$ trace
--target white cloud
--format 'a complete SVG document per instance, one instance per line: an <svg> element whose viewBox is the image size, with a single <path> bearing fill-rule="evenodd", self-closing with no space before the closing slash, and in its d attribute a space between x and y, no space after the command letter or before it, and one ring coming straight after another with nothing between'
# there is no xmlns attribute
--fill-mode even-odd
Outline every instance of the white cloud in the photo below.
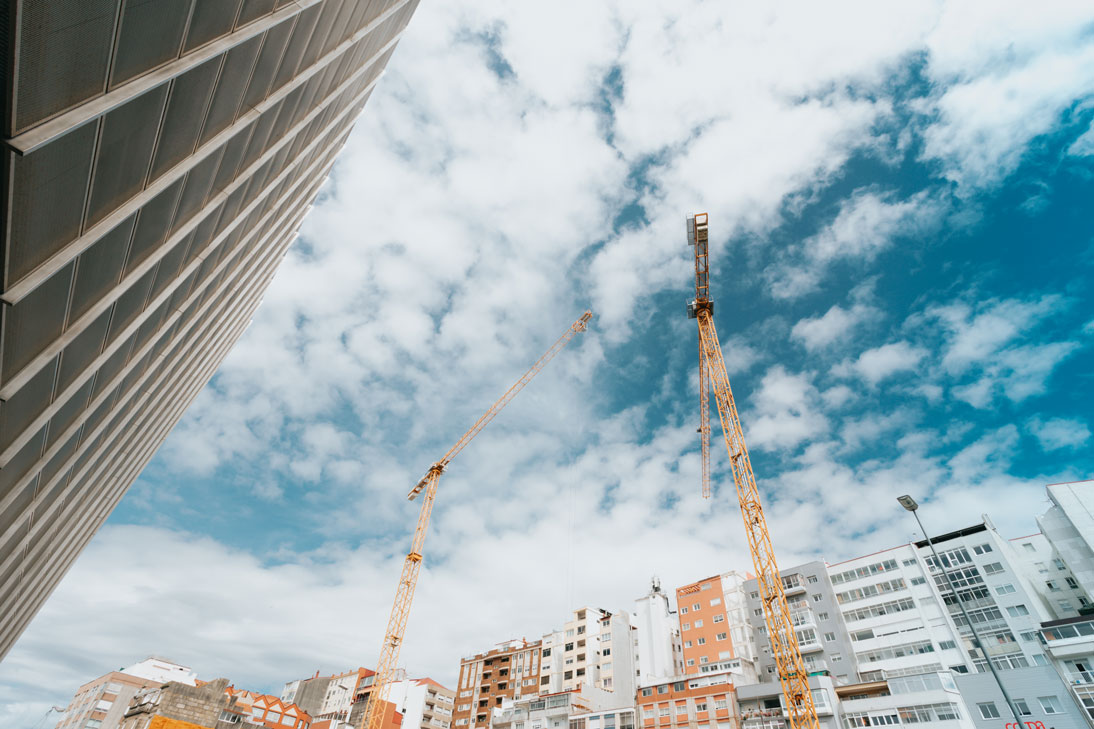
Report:
<svg viewBox="0 0 1094 729"><path fill-rule="evenodd" d="M828 430L829 424L818 408L820 397L806 374L790 374L781 366L776 366L767 371L762 380L761 388L752 398L753 408L744 415L746 441L752 447L765 450L790 449Z"/></svg>
<svg viewBox="0 0 1094 729"><path fill-rule="evenodd" d="M838 305L831 307L824 315L800 320L792 327L791 335L802 342L803 346L810 351L822 350L838 343L849 343L847 337L857 327L870 320L880 318L881 314L877 309L861 304L856 304L849 309L845 309Z"/></svg>
<svg viewBox="0 0 1094 729"><path fill-rule="evenodd" d="M1094 85L1094 46L1074 38L1073 44L1044 51L1028 59L989 70L946 87L927 109L938 118L924 132L923 158L941 163L944 176L958 184L959 191L969 194L979 189L996 185L1016 169L1030 142L1037 136L1048 132L1059 123L1062 112L1075 101L1089 96ZM1092 19L1088 8L1087 23Z"/></svg>
<svg viewBox="0 0 1094 729"><path fill-rule="evenodd" d="M1087 424L1080 419L1054 418L1043 421L1036 417L1028 423L1028 429L1035 436L1043 451L1048 452L1063 449L1075 449L1090 441L1091 431Z"/></svg>
<svg viewBox="0 0 1094 729"><path fill-rule="evenodd" d="M1092 122L1089 128L1070 145L1067 151L1068 154L1074 156L1094 156L1094 122Z"/></svg>
<svg viewBox="0 0 1094 729"><path fill-rule="evenodd" d="M863 352L853 364L853 369L871 385L875 385L882 380L897 373L914 370L927 354L925 349L912 345L907 342L902 341L884 345Z"/></svg>
<svg viewBox="0 0 1094 729"><path fill-rule="evenodd" d="M918 237L940 225L946 207L924 190L905 200L895 200L893 194L880 194L870 190L857 190L850 198L843 201L834 220L826 227L786 253L784 261L769 271L770 291L774 297L792 299L816 291L830 266L836 261L849 260L860 268L890 246L897 236Z"/></svg>

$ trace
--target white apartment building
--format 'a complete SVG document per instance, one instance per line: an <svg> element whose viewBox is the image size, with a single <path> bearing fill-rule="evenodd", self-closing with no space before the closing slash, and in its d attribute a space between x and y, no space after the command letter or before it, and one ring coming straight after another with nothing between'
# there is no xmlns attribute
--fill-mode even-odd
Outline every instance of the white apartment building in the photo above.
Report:
<svg viewBox="0 0 1094 729"><path fill-rule="evenodd" d="M669 597L661 588L660 582L656 577L651 580L651 587L648 594L635 600L634 624L636 645L635 656L637 686L640 688L683 673L683 661L678 616L671 608Z"/></svg>
<svg viewBox="0 0 1094 729"><path fill-rule="evenodd" d="M1057 551L1058 557L1068 568L1087 596L1094 595L1094 480L1049 485L1046 489L1052 506L1045 514L1037 518L1038 526Z"/></svg>
<svg viewBox="0 0 1094 729"><path fill-rule="evenodd" d="M539 695L578 691L591 700L591 709L607 709L633 705L635 686L635 640L629 614L624 611L614 613L591 607L583 607L574 611L571 619L561 629L544 635L542 639Z"/></svg>
<svg viewBox="0 0 1094 729"><path fill-rule="evenodd" d="M428 678L406 679L393 682L390 686L387 700L391 702L402 715L401 729L452 729L455 692Z"/></svg>

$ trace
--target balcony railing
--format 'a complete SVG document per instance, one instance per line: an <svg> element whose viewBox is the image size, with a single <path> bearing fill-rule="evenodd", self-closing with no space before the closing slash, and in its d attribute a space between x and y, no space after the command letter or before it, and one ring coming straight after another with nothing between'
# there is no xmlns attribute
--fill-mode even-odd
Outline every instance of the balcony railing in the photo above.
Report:
<svg viewBox="0 0 1094 729"><path fill-rule="evenodd" d="M803 609L790 612L793 626L810 625L815 624L815 619L812 610L808 609Z"/></svg>
<svg viewBox="0 0 1094 729"><path fill-rule="evenodd" d="M1083 671L1074 670L1067 673L1071 684L1078 684L1085 685L1094 684L1094 673Z"/></svg>

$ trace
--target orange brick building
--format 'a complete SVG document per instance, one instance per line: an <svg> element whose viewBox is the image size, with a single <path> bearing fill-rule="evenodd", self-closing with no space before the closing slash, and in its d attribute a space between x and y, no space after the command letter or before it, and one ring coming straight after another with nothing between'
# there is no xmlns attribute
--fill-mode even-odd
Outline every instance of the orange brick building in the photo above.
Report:
<svg viewBox="0 0 1094 729"><path fill-rule="evenodd" d="M238 707L242 709L249 709L250 715L246 720L255 724L260 724L270 729L307 729L311 723L311 717L296 704L285 702L275 696L260 694L228 686L227 693L232 696L236 697Z"/></svg>
<svg viewBox="0 0 1094 729"><path fill-rule="evenodd" d="M535 695L539 692L540 676L541 641L531 642L520 640L506 643L493 650L462 659L453 716L453 729L489 728L493 709L501 706L505 699L515 699Z"/></svg>
<svg viewBox="0 0 1094 729"><path fill-rule="evenodd" d="M752 662L755 653L748 624L746 596L743 588L746 577L736 572L728 572L677 588L676 595L685 674L701 674L729 670L735 657Z"/></svg>
<svg viewBox="0 0 1094 729"><path fill-rule="evenodd" d="M638 726L644 729L681 729L687 727L695 729L726 729L740 726L732 673L722 672L698 676L676 677L661 683L639 689L636 700L638 712Z"/></svg>

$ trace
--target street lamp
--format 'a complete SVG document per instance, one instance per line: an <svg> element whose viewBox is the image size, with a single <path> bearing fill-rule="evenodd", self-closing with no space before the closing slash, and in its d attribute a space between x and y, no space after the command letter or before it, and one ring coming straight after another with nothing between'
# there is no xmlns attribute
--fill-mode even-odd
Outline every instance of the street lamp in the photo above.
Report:
<svg viewBox="0 0 1094 729"><path fill-rule="evenodd" d="M1006 702L1011 710L1018 727L1023 725L1020 713L1004 687L1003 683L990 657L984 648L979 636L961 600L956 587L949 573L945 568L939 556L932 540L927 533L917 513L918 503L909 495L904 495L896 498L903 508L912 513L931 550L938 568L943 574L963 617L971 631L974 647L980 650Z"/></svg>

